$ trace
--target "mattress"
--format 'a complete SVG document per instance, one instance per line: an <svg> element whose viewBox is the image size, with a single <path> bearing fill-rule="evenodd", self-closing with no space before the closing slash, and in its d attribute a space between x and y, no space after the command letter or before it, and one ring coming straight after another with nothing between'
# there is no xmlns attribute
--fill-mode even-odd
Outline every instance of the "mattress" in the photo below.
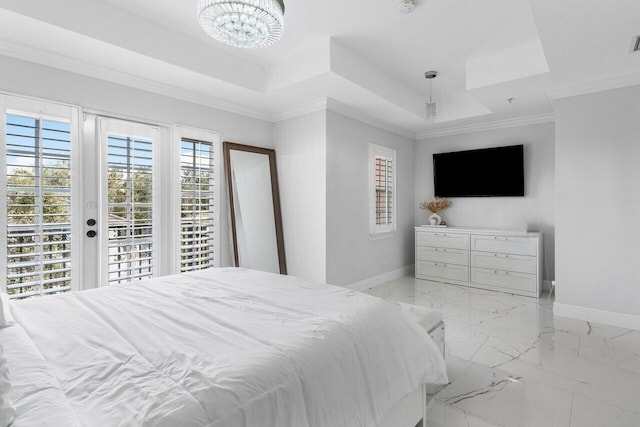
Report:
<svg viewBox="0 0 640 427"><path fill-rule="evenodd" d="M444 358L445 352L445 335L443 318L441 313L419 306L403 303L398 303L402 311L414 319L421 327L427 331L433 340L440 352Z"/></svg>
<svg viewBox="0 0 640 427"><path fill-rule="evenodd" d="M11 310L19 324L0 330L0 339L7 344L6 353L13 380L12 397L18 413L14 426L49 425L132 425L237 427L252 426L304 427L309 426L375 426L393 406L423 384L444 384L447 380L445 364L434 342L419 324L394 304L344 288L307 282L293 277L231 268L206 270L74 293L14 302Z"/></svg>
<svg viewBox="0 0 640 427"><path fill-rule="evenodd" d="M428 309L424 307L403 303L398 303L401 309L415 319L418 323L421 326L429 333L433 332L434 330L442 325L443 319L442 314L433 310Z"/></svg>

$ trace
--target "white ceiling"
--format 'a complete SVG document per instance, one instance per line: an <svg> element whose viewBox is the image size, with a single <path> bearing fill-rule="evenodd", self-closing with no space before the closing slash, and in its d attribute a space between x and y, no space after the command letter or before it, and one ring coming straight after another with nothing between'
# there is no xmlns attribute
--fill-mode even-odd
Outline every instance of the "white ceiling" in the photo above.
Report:
<svg viewBox="0 0 640 427"><path fill-rule="evenodd" d="M640 69L640 53L630 53L631 43L640 32L640 2L636 0L418 0L415 12L404 16L396 10L397 0L286 0L285 31L282 40L272 47L254 50L241 50L222 45L207 37L196 21L196 0L20 0L0 0L0 53L21 58L269 120L279 120L329 103L414 137L448 128L523 118L547 117L553 112L547 93L604 81L635 81ZM438 102L439 116L435 123L422 118L428 85L423 72L432 69L440 71L433 83L434 100Z"/></svg>

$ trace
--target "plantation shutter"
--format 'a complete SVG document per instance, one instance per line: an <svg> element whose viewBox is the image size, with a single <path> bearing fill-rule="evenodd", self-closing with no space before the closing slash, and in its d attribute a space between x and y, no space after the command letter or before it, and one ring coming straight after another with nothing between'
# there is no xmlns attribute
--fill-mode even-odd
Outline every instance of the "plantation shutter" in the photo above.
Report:
<svg viewBox="0 0 640 427"><path fill-rule="evenodd" d="M371 235L394 232L396 226L395 180L396 156L396 151L390 148L374 144L369 144L370 186L370 212L369 229Z"/></svg>
<svg viewBox="0 0 640 427"><path fill-rule="evenodd" d="M376 225L387 225L393 223L393 159L376 155L375 160L375 202Z"/></svg>
<svg viewBox="0 0 640 427"><path fill-rule="evenodd" d="M215 208L215 192L214 145L210 142L182 138L180 160L181 204L180 267L181 272L203 269L215 266Z"/></svg>
<svg viewBox="0 0 640 427"><path fill-rule="evenodd" d="M8 113L5 117L6 165L6 290L12 300L31 296L71 291L71 247L72 243L71 210L71 156L72 142L70 121L48 119L35 116Z"/></svg>
<svg viewBox="0 0 640 427"><path fill-rule="evenodd" d="M107 166L108 252L108 283L128 282L154 276L153 182L153 139L114 133L107 133Z"/></svg>

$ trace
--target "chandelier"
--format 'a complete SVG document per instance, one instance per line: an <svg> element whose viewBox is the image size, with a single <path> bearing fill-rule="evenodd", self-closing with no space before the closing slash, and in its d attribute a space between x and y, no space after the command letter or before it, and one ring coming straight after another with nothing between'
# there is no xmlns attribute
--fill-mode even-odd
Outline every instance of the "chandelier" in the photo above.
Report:
<svg viewBox="0 0 640 427"><path fill-rule="evenodd" d="M232 46L242 48L256 48L270 45L278 41L282 37L284 13L284 0L199 0L198 7L198 22L208 35L217 40Z"/></svg>

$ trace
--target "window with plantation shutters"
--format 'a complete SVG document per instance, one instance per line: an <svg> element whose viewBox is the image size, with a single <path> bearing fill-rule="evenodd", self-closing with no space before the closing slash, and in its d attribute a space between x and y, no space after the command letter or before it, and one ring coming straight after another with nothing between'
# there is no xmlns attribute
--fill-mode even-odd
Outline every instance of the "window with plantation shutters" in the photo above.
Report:
<svg viewBox="0 0 640 427"><path fill-rule="evenodd" d="M376 225L386 225L392 223L393 217L393 164L392 159L380 156L375 156L375 197Z"/></svg>
<svg viewBox="0 0 640 427"><path fill-rule="evenodd" d="M0 256L0 291L8 293L12 299L34 297L135 281L146 278L218 266L220 262L219 237L220 220L218 187L220 180L220 142L218 133L175 125L171 128L141 122L101 116L85 111L82 121L79 107L31 98L0 94L0 187ZM81 130L84 134L81 150L79 137Z"/></svg>
<svg viewBox="0 0 640 427"><path fill-rule="evenodd" d="M202 269L215 266L215 241L216 237L215 204L215 194L216 184L215 179L214 146L211 142L182 138L180 145L180 167L181 195L180 268L182 272Z"/></svg>
<svg viewBox="0 0 640 427"><path fill-rule="evenodd" d="M71 123L33 116L7 113L5 117L6 189L6 289L11 298L16 299L39 295L71 291L71 248L72 244L71 209Z"/></svg>
<svg viewBox="0 0 640 427"><path fill-rule="evenodd" d="M108 283L119 283L142 279L154 275L154 236L153 217L154 213L153 188L153 139L113 133L107 134L107 177L108 261Z"/></svg>
<svg viewBox="0 0 640 427"><path fill-rule="evenodd" d="M370 144L370 211L370 234L388 233L395 230L395 212L396 208L395 203L395 150L374 144Z"/></svg>

